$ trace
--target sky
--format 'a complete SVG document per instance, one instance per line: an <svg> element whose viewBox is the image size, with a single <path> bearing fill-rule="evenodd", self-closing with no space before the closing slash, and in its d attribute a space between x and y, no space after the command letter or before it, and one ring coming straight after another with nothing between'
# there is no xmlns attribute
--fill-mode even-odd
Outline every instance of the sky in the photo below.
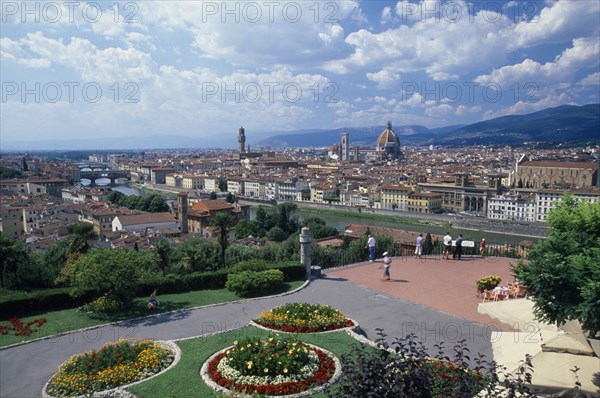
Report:
<svg viewBox="0 0 600 398"><path fill-rule="evenodd" d="M0 68L1 87L0 144L45 140L73 140L128 137L182 136L199 138L221 136L225 144L236 145L238 127L244 126L248 138L255 132L385 125L389 119L395 126L416 124L431 127L473 123L508 114L523 114L565 104L581 105L600 102L600 0L517 1L333 1L107 1L88 2L61 0L45 2L1 1Z"/></svg>

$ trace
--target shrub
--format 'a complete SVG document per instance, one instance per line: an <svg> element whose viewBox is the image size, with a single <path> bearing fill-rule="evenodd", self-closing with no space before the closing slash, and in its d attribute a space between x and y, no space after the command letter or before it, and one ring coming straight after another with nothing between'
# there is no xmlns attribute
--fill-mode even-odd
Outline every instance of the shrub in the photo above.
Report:
<svg viewBox="0 0 600 398"><path fill-rule="evenodd" d="M94 313L109 314L115 313L122 310L127 306L119 298L108 294L106 294L94 300L82 308L86 311L90 311Z"/></svg>
<svg viewBox="0 0 600 398"><path fill-rule="evenodd" d="M276 270L267 270L259 272L245 271L228 275L226 286L227 289L242 297L246 297L264 295L281 289L283 282L283 272Z"/></svg>
<svg viewBox="0 0 600 398"><path fill-rule="evenodd" d="M476 285L479 291L483 292L485 290L490 290L495 288L501 281L501 277L495 275L491 275L480 279L476 282Z"/></svg>
<svg viewBox="0 0 600 398"><path fill-rule="evenodd" d="M257 259L248 260L239 262L233 266L229 269L229 273L232 274L241 272L246 271L252 271L256 272L263 271L267 269L267 265L266 261Z"/></svg>
<svg viewBox="0 0 600 398"><path fill-rule="evenodd" d="M393 350L385 340L386 336L381 329L376 329L378 336L376 349L358 343L349 354L342 355L344 372L336 385L329 387L326 391L327 397L351 398L376 397L415 398L461 397L484 397L495 398L500 396L528 398L538 397L528 384L531 379L531 365L530 356L526 357L524 364L516 375L506 374L493 362L488 362L481 354L473 360L476 365L474 369L468 368L469 352L465 340L459 341L453 348L454 355L452 359L443 355L444 348L442 343L435 345L439 352L435 358L430 358L424 345L412 333L405 338L395 338ZM502 373L503 379L500 383L498 373Z"/></svg>

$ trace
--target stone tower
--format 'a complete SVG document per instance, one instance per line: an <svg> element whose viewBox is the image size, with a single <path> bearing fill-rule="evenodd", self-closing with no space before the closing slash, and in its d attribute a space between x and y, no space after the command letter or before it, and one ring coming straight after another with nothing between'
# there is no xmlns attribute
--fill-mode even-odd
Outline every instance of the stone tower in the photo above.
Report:
<svg viewBox="0 0 600 398"><path fill-rule="evenodd" d="M181 192L177 194L178 210L178 221L181 225L181 231L184 235L188 233L188 197L186 192Z"/></svg>
<svg viewBox="0 0 600 398"><path fill-rule="evenodd" d="M342 162L346 162L349 161L349 133L345 132L344 131L341 135L341 158L340 158Z"/></svg>
<svg viewBox="0 0 600 398"><path fill-rule="evenodd" d="M246 152L245 141L246 143L245 131L243 127L240 127L238 137L239 146L239 150L240 154L242 154Z"/></svg>

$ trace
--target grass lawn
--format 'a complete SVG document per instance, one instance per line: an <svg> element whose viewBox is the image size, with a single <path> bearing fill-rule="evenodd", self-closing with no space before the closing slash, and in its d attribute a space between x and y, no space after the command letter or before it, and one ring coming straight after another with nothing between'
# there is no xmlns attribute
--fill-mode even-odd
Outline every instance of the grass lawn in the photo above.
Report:
<svg viewBox="0 0 600 398"><path fill-rule="evenodd" d="M160 306L158 310L149 311L146 307L148 297L142 297L136 298L133 308L129 311L110 317L95 317L74 309L68 309L38 314L21 318L22 323L35 319L46 318L47 322L29 336L17 336L11 333L4 335L0 335L0 347L70 331L117 321L145 316L152 314L232 301L241 299L226 289L215 289L173 294L159 295ZM305 281L290 281L285 283L283 292L295 289L302 285ZM9 325L8 319L0 320L0 325Z"/></svg>
<svg viewBox="0 0 600 398"><path fill-rule="evenodd" d="M182 357L179 363L173 368L161 375L138 385L128 388L133 393L140 398L169 397L222 397L223 395L214 391L203 382L199 375L200 368L209 357L217 351L230 345L236 340L244 337L255 336L267 337L269 332L253 327L245 327L238 330L208 337L186 340L177 342L182 352ZM345 332L341 331L336 333L318 334L297 334L298 339L324 348L334 353L339 357L343 354L351 352L356 341ZM323 398L326 394L320 393L312 396Z"/></svg>

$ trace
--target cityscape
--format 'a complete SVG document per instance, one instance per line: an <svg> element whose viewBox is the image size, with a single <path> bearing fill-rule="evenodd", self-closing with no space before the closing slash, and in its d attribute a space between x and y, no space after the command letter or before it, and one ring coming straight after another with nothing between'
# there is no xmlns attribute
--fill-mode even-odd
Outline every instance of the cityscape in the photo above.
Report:
<svg viewBox="0 0 600 398"><path fill-rule="evenodd" d="M251 396L337 398L389 397L426 398L450 397L600 398L600 16L600 2L561 0L478 1L450 0L213 1L71 2L2 0L0 6L0 397L118 397L123 398Z"/></svg>

